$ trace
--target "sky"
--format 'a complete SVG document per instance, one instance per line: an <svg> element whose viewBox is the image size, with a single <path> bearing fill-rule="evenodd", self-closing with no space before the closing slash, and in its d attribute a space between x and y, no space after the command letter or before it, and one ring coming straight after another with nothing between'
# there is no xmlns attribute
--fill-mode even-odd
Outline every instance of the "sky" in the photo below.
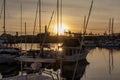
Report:
<svg viewBox="0 0 120 80"><path fill-rule="evenodd" d="M22 3L22 8L23 8L22 12L23 16L22 20L23 22L22 27L23 25L23 33L24 31L24 24L26 21L27 25L27 34L32 34L34 26L35 17L37 6L37 4L38 0L6 0L6 30L9 34L10 33L20 32L21 28L20 26L21 24L20 19L21 11L20 6ZM120 32L119 28L120 22L120 0L94 0L93 10L92 11L89 23L87 30L88 34L89 32L98 33L103 33L106 31L108 31L108 28L109 18L114 18L115 22L114 23L114 32ZM69 28L67 29L73 32L80 32L83 27L84 17L88 15L89 8L91 3L91 0L63 0L63 4L62 17L63 21L62 19L63 24L64 24ZM47 26L49 22L53 11L55 11L55 13L53 17L49 31L52 32L56 23L56 6L57 0L41 0L42 2L42 23L42 31L44 31L44 27L46 24ZM3 29L3 12L2 12L0 20L0 33L2 33ZM2 8L3 0L0 0L0 14ZM37 23L36 34L38 31L38 21L37 19Z"/></svg>

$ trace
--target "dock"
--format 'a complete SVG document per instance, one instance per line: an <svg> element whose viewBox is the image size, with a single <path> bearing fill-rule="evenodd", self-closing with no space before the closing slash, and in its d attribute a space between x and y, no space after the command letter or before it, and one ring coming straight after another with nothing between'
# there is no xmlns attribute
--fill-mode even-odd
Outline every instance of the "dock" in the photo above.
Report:
<svg viewBox="0 0 120 80"><path fill-rule="evenodd" d="M35 74L30 74L28 75L18 76L6 78L1 79L3 80L52 80L52 78L47 76Z"/></svg>
<svg viewBox="0 0 120 80"><path fill-rule="evenodd" d="M26 57L18 57L15 59L21 62L28 62L41 63L55 63L56 61L56 59L50 58L41 58L37 57L39 58Z"/></svg>

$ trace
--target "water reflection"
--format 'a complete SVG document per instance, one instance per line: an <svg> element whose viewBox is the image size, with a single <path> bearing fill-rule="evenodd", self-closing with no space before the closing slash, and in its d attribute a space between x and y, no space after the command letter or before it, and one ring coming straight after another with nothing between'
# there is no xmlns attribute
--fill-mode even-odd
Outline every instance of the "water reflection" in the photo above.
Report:
<svg viewBox="0 0 120 80"><path fill-rule="evenodd" d="M2 76L2 78L10 77L15 76L19 74L20 66L19 64L15 63L13 64L1 64L0 67L0 72Z"/></svg>
<svg viewBox="0 0 120 80"><path fill-rule="evenodd" d="M88 54L86 63L85 61L81 61L78 66L77 71L75 77L75 79L73 80L120 80L120 61L119 63L120 59L120 48L93 48ZM62 71L61 76L67 79L67 80L71 80L73 75L75 64L76 63L72 64L74 63L71 64L63 63L62 67ZM13 66L9 66L7 65L6 67L2 65L0 65L0 73L5 76L4 71L7 69L7 71L12 69ZM50 66L47 66L48 69L54 69L52 70L57 71L59 69L59 65L56 65L54 64ZM38 45L36 44L35 43L33 48L38 49L39 49ZM29 50L30 48L30 44L27 44L27 49ZM22 48L25 49L25 48L24 44ZM6 68L6 69L3 69L3 67ZM88 62L90 63L88 66ZM43 65L46 66L46 64Z"/></svg>
<svg viewBox="0 0 120 80"><path fill-rule="evenodd" d="M89 67L86 68L86 77L82 77L82 79L80 80L120 80L120 75L119 77L120 71L120 62L119 64L120 58L120 48L94 48L96 49L92 49L89 54L88 53L87 59L90 63Z"/></svg>
<svg viewBox="0 0 120 80"><path fill-rule="evenodd" d="M109 49L109 74L111 74L111 73L114 68L114 60L113 53L113 49Z"/></svg>
<svg viewBox="0 0 120 80"><path fill-rule="evenodd" d="M61 76L67 80L72 80L73 75L75 68L76 63L75 65L75 63L70 64L72 63L63 63L61 72ZM85 73L86 68L89 63L88 64L87 60L82 60L84 61L80 61L77 67L77 69L74 80L80 80L83 76Z"/></svg>

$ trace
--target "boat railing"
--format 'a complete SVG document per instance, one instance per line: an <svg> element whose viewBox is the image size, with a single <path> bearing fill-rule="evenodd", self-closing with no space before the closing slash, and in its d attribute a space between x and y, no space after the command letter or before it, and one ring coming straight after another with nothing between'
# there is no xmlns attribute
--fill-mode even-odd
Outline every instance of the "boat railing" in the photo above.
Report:
<svg viewBox="0 0 120 80"><path fill-rule="evenodd" d="M60 79L59 72L54 72L50 70L44 69L46 70L42 72L49 75L52 77L52 80L63 80L61 77Z"/></svg>

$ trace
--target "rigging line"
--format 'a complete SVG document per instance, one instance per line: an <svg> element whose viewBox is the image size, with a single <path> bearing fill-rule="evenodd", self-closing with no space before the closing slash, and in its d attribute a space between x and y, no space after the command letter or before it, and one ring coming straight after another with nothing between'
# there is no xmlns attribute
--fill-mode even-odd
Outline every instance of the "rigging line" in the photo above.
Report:
<svg viewBox="0 0 120 80"><path fill-rule="evenodd" d="M88 15L85 27L83 34L83 35L80 46L80 51L78 57L77 55L77 59L74 71L73 75L72 80L74 80L77 68L78 64L78 60L80 55L80 53L82 49L83 42L84 38L84 36L86 33L86 31L90 17L93 5L93 0L92 0L91 4Z"/></svg>
<svg viewBox="0 0 120 80"><path fill-rule="evenodd" d="M54 12L53 10L52 15L50 19L50 22L48 24L47 31L48 31L51 24L52 19L53 19ZM43 46L43 42L44 43L47 36L47 33L45 33L45 37L44 38L41 46Z"/></svg>
<svg viewBox="0 0 120 80"><path fill-rule="evenodd" d="M36 26L37 19L38 9L39 3L37 3L37 7L36 11L34 24L33 35L31 47L31 51L33 46L34 37Z"/></svg>
<svg viewBox="0 0 120 80"><path fill-rule="evenodd" d="M53 18L54 14L54 10L52 13L52 15L49 22L47 29L47 31L48 31L51 24L51 22ZM44 44L48 33L45 33L45 36L41 44L41 49L43 47L43 43ZM41 50L39 55L40 57L41 52Z"/></svg>
<svg viewBox="0 0 120 80"><path fill-rule="evenodd" d="M2 13L4 6L4 4L2 4L0 15L0 20L1 18Z"/></svg>
<svg viewBox="0 0 120 80"><path fill-rule="evenodd" d="M54 14L52 24L52 28L50 28L51 33L53 34L54 33L53 29L54 31L54 26L56 22L56 11L54 11Z"/></svg>

